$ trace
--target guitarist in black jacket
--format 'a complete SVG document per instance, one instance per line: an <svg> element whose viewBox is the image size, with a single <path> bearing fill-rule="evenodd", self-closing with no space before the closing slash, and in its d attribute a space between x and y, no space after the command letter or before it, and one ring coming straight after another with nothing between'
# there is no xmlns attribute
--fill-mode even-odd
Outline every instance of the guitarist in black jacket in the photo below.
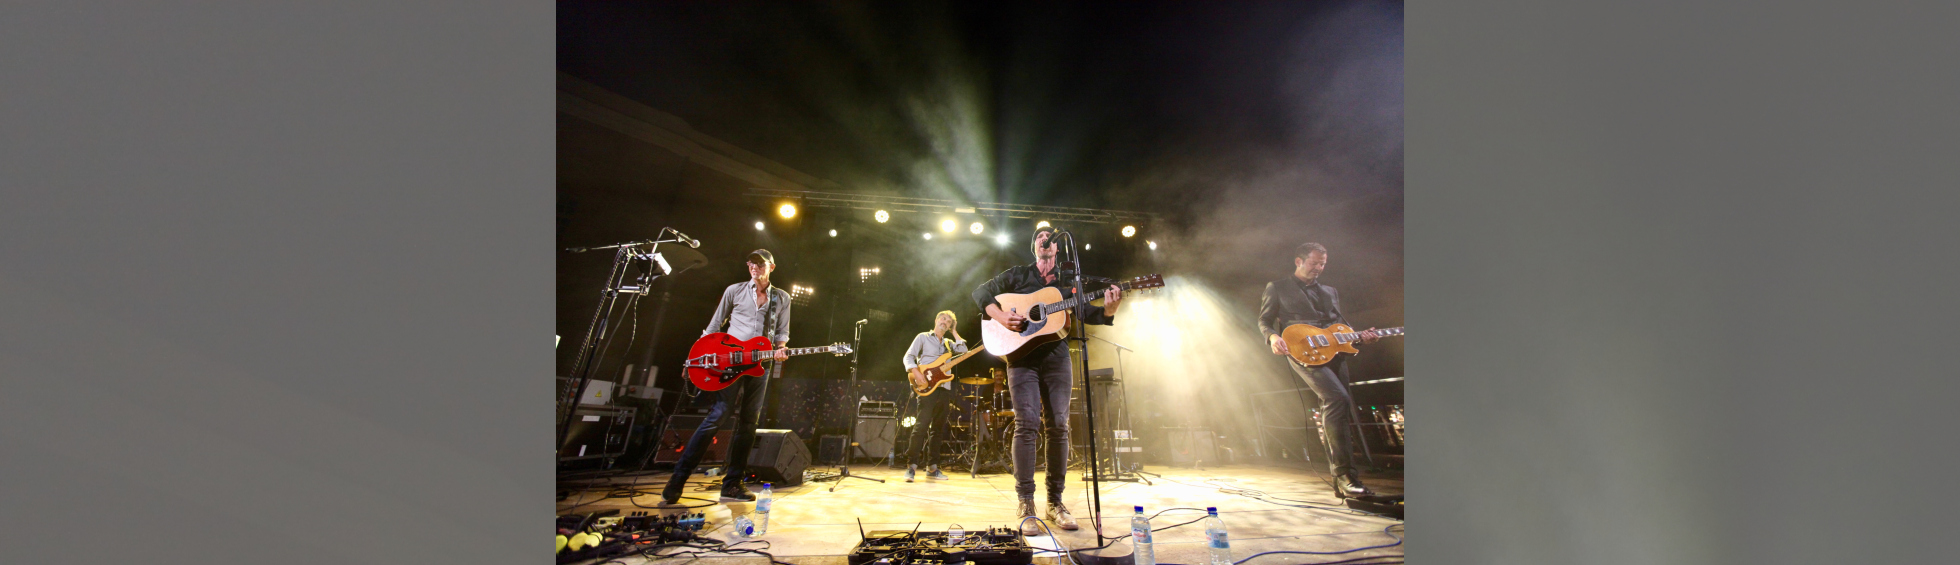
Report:
<svg viewBox="0 0 1960 565"><path fill-rule="evenodd" d="M1268 340L1270 349L1274 354L1286 356L1293 369L1318 396L1331 474L1335 475L1337 496L1348 498L1373 494L1360 481L1351 463L1351 445L1352 399L1346 386L1348 374L1345 353L1324 365L1309 367L1292 358L1288 347L1280 335L1287 326L1304 323L1323 328L1334 323L1347 324L1340 311L1338 291L1317 281L1327 262L1327 249L1319 243L1306 243L1297 247L1294 259L1295 271L1291 276L1268 283L1262 295L1258 327ZM1363 341L1370 343L1379 339L1371 329L1362 333Z"/></svg>
<svg viewBox="0 0 1960 565"><path fill-rule="evenodd" d="M1010 362L1007 371L1016 424L1011 453L1019 503L1017 517L1035 516L1034 454L1043 430L1043 415L1049 421L1045 430L1048 442L1046 479L1049 505L1045 520L1065 530L1075 530L1079 527L1062 500L1069 452L1069 408L1073 376L1071 358L1064 340L1037 345L1018 361ZM1037 260L1033 264L1012 267L977 287L972 297L991 319L1011 330L1022 331L1028 318L1002 309L994 297L1001 294L1028 294L1050 286L1060 289L1065 298L1072 296L1073 286L1057 276L1054 228L1046 227L1037 229L1030 246ZM1079 314L1085 324L1112 325L1122 290L1114 286L1103 291L1104 307L1080 306ZM1043 535L1040 526L1033 521L1021 521L1023 535Z"/></svg>

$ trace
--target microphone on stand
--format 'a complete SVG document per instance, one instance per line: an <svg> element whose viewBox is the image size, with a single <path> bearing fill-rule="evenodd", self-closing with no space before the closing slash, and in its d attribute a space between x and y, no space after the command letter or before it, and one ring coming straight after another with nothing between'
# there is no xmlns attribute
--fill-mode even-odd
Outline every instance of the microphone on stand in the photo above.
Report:
<svg viewBox="0 0 1960 565"><path fill-rule="evenodd" d="M700 241L690 237L685 234L671 228L667 228L668 231L676 236L680 240L685 243L691 248L700 248Z"/></svg>
<svg viewBox="0 0 1960 565"><path fill-rule="evenodd" d="M856 322L857 325L862 325L867 323L869 319L862 319Z"/></svg>

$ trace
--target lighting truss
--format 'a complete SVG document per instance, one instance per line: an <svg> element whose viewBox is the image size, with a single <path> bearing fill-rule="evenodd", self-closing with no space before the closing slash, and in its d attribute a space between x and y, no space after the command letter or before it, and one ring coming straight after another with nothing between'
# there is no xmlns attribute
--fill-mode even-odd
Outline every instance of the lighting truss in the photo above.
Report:
<svg viewBox="0 0 1960 565"><path fill-rule="evenodd" d="M958 200L762 188L750 188L746 195L753 198L778 199L797 199L806 208L841 208L861 210L888 210L894 213L980 214L1015 219L1039 219L1057 222L1110 224L1127 222L1146 223L1158 220L1157 214L1122 210L1029 205L988 202L967 202Z"/></svg>

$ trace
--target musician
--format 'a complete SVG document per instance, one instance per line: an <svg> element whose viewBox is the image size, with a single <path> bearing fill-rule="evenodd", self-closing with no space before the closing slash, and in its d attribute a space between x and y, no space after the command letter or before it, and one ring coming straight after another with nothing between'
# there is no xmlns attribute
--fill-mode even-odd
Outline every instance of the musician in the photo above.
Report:
<svg viewBox="0 0 1960 565"><path fill-rule="evenodd" d="M938 467L941 446L950 436L949 407L953 399L952 380L939 384L939 390L919 399L918 427L912 433L907 454L908 469L905 474L905 482L913 482L921 457L921 442L925 442L923 462L928 465L927 479L950 480ZM923 388L928 381L919 366L934 360L950 351L956 355L968 353L969 347L956 331L956 316L950 309L936 314L934 329L917 334L904 356L903 361L915 389ZM944 337L950 331L952 339Z"/></svg>
<svg viewBox="0 0 1960 565"><path fill-rule="evenodd" d="M1346 498L1373 494L1361 482L1351 463L1352 423L1352 399L1345 384L1348 379L1347 354L1338 355L1332 362L1316 367L1309 367L1292 358L1290 349L1280 335L1286 327L1295 324L1308 324L1323 328L1336 323L1347 324L1341 313L1337 289L1317 281L1327 263L1327 249L1320 244L1308 242L1296 247L1294 260L1295 270L1291 276L1268 283L1262 295L1258 327L1266 336L1273 354L1285 356L1293 369L1318 396L1330 470L1336 479L1337 497ZM1372 343L1380 338L1372 328L1360 333L1364 343Z"/></svg>
<svg viewBox="0 0 1960 565"><path fill-rule="evenodd" d="M744 378L725 389L705 392L714 400L710 411L687 444L662 495L663 504L676 504L686 483L720 426L722 418L734 409L734 433L727 452L726 472L719 501L753 501L757 498L745 488L742 481L763 406L764 379ZM772 253L759 248L747 255L747 268L750 279L727 287L703 336L724 331L737 339L746 340L767 334L776 349L773 359L778 363L787 359L786 343L789 338L791 300L788 293L770 285L769 277L775 266Z"/></svg>
<svg viewBox="0 0 1960 565"><path fill-rule="evenodd" d="M1069 531L1079 527L1062 500L1069 452L1069 416L1072 381L1071 359L1065 340L1039 345L1008 366L1008 382L1016 423L1011 452L1021 518L1035 515L1034 455L1042 431L1042 416L1047 416L1047 464L1046 477L1049 505L1045 520ZM1045 287L1057 287L1066 298L1073 296L1072 283L1058 279L1054 228L1044 227L1036 230L1030 247L1037 260L1032 264L1012 267L975 289L973 298L992 320L1015 332L1024 329L1027 319L1024 314L1004 311L994 298L1005 293L1033 293ZM1099 309L1083 303L1078 314L1085 324L1111 325L1121 297L1121 289L1113 286L1103 291L1104 306ZM1041 528L1032 521L1021 521L1024 535L1041 535Z"/></svg>

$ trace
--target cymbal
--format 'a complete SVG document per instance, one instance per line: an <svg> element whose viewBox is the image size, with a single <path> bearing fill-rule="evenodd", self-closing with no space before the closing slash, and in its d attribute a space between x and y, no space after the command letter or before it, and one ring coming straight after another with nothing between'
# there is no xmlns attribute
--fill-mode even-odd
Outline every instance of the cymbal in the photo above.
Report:
<svg viewBox="0 0 1960 565"><path fill-rule="evenodd" d="M995 384L995 379L988 377L976 377L965 377L957 378L956 381L961 384L972 385L984 385Z"/></svg>

